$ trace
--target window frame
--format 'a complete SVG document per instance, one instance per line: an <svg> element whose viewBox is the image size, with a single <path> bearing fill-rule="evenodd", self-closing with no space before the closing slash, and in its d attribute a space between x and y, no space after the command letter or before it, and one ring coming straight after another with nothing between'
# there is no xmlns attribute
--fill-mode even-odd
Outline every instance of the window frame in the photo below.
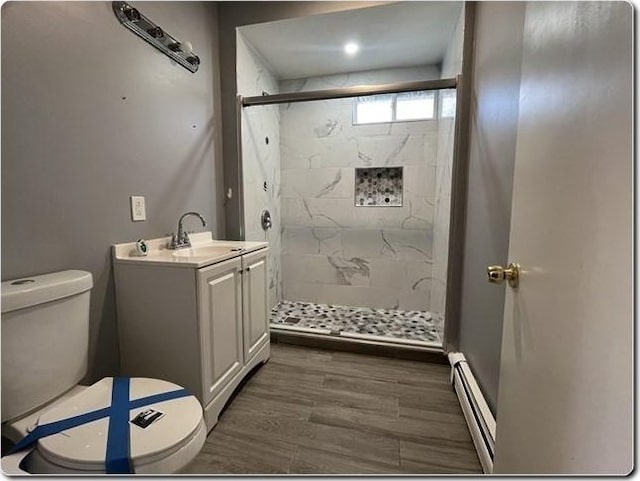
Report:
<svg viewBox="0 0 640 481"><path fill-rule="evenodd" d="M379 125L393 123L418 122L437 120L443 118L455 118L455 114L450 117L442 117L442 104L440 101L440 89L436 90L425 90L424 92L434 92L434 106L433 110L434 114L432 117L426 118L401 120L397 119L397 96L404 92L397 92L390 94L383 94L373 95L374 97L379 95L381 96L392 95L391 110L391 120L387 121L376 122L358 123L357 120L357 109L359 100L362 96L352 98L352 126L356 126Z"/></svg>

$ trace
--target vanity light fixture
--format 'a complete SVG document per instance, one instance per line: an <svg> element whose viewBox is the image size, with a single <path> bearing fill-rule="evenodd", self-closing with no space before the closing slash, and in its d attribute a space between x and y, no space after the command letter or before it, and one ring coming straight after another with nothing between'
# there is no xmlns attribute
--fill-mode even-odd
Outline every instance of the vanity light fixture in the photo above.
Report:
<svg viewBox="0 0 640 481"><path fill-rule="evenodd" d="M354 42L349 42L345 44L344 49L345 53L349 56L353 56L354 55L358 52L360 48L358 44Z"/></svg>
<svg viewBox="0 0 640 481"><path fill-rule="evenodd" d="M199 57L193 52L191 43L184 41L180 41L170 35L148 18L141 14L138 9L123 1L112 1L112 8L116 17L122 25L155 47L173 60L193 73L197 71L199 67L200 61Z"/></svg>

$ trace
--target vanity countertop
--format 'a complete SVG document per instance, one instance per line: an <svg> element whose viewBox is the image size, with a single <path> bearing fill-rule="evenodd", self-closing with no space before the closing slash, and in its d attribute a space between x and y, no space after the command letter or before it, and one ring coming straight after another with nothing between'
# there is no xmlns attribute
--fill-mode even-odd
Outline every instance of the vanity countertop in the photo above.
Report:
<svg viewBox="0 0 640 481"><path fill-rule="evenodd" d="M117 244L112 245L113 258L115 263L135 263L141 265L162 265L189 268L201 268L268 247L268 242L249 241L213 240L211 231L193 234L188 234L192 245L188 248L169 249L171 237L164 237L145 241L148 247L148 254L144 256L137 255L136 242Z"/></svg>

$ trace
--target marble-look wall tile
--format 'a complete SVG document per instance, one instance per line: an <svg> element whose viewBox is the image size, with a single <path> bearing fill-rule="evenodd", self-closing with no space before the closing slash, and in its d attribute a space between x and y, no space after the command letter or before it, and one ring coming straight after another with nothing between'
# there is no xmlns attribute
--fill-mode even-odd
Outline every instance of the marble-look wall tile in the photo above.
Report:
<svg viewBox="0 0 640 481"><path fill-rule="evenodd" d="M408 263L389 258L370 259L370 269L369 286L376 288L397 289L401 287L406 289L408 283Z"/></svg>
<svg viewBox="0 0 640 481"><path fill-rule="evenodd" d="M315 198L281 198L283 226L314 227L335 227L344 229L352 228L389 229L422 230L432 232L433 205L427 198L417 197L412 199L407 199L402 206L392 207L364 207L355 206L353 198L345 199Z"/></svg>
<svg viewBox="0 0 640 481"><path fill-rule="evenodd" d="M450 171L445 154L451 141L448 127L436 120L365 125L353 125L353 104L351 98L283 105L280 109L282 206L283 295L285 299L381 308L396 308L443 311L444 285L442 279L446 279L446 253L448 249L448 213L445 206L450 199L445 184ZM354 206L355 167L381 167L404 167L403 205L399 207L376 207L358 208ZM376 84L441 77L437 68L425 67L349 74L280 82L280 92L322 89L367 84ZM450 142L440 147L439 142Z"/></svg>
<svg viewBox="0 0 640 481"><path fill-rule="evenodd" d="M335 255L343 253L342 240L342 229L331 227L320 227L314 228L291 226L284 226L282 237L283 243L283 254L316 254Z"/></svg>
<svg viewBox="0 0 640 481"><path fill-rule="evenodd" d="M280 126L281 120L280 109L277 105L243 108L242 117L243 188L245 240L265 240L269 242L268 269L269 304L273 307L282 297L281 266L281 177ZM237 33L237 69L238 92L244 96L259 95L264 91L273 94L279 91L278 82L265 63L250 45L246 43L242 35ZM265 232L261 226L261 214L264 209L269 209L272 219L272 228Z"/></svg>
<svg viewBox="0 0 640 481"><path fill-rule="evenodd" d="M370 85L383 84L407 81L416 81L434 79L439 79L441 74L440 69L437 65L424 65L424 66L374 70L307 78L280 81L280 92L295 92L355 86L356 85Z"/></svg>
<svg viewBox="0 0 640 481"><path fill-rule="evenodd" d="M291 226L322 227L332 227L345 228L363 223L364 219L356 219L354 209L344 209L347 199L287 198L281 198L284 227Z"/></svg>
<svg viewBox="0 0 640 481"><path fill-rule="evenodd" d="M435 200L435 181L436 169L435 165L429 165L425 162L413 165L408 165L404 167L404 194L410 198L416 198L421 197L428 201L434 206Z"/></svg>
<svg viewBox="0 0 640 481"><path fill-rule="evenodd" d="M282 198L332 198L353 199L354 193L354 182L353 169L331 168L319 168L313 170L313 176L309 175L309 169L284 169L282 172Z"/></svg>
<svg viewBox="0 0 640 481"><path fill-rule="evenodd" d="M283 235L282 244L283 294L285 299L381 308L404 308L429 310L431 301L434 224L439 133L438 120L362 125L353 125L353 99L340 99L282 105L280 112L281 118L282 216ZM356 167L403 167L403 205L391 207L356 207L354 197ZM410 69L393 75L393 71L378 75L367 73L365 82L357 74L280 83L281 89L325 88L365 83L383 83L405 80Z"/></svg>
<svg viewBox="0 0 640 481"><path fill-rule="evenodd" d="M401 260L414 261L421 261L431 263L432 257L432 245L433 233L431 229L417 229L413 230L407 229L384 229L381 233L380 237L384 244L382 250L383 256L390 257Z"/></svg>
<svg viewBox="0 0 640 481"><path fill-rule="evenodd" d="M341 255L348 257L360 256L368 258L383 258L399 260L431 262L432 231L428 230L417 229L415 230L387 228L383 229L360 229L353 228L341 230Z"/></svg>
<svg viewBox="0 0 640 481"><path fill-rule="evenodd" d="M394 289L383 287L360 286L310 283L304 282L290 283L285 280L283 286L283 294L285 299L295 299L300 301L359 307L369 307L379 309L395 309L429 311L429 295L425 292L420 292L403 289Z"/></svg>
<svg viewBox="0 0 640 481"><path fill-rule="evenodd" d="M389 257L360 257L344 256L337 252L330 255L316 254L299 254L285 253L282 257L282 268L285 284L301 282L338 285L351 285L392 288L396 290L429 292L431 287L431 263L427 261L396 259Z"/></svg>

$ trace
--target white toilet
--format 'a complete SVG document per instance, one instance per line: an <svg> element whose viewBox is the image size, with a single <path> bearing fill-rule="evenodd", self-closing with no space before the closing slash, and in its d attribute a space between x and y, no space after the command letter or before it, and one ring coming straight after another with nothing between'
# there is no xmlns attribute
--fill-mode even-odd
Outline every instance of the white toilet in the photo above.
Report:
<svg viewBox="0 0 640 481"><path fill-rule="evenodd" d="M1 366L2 436L16 444L37 426L111 407L113 378L105 378L90 386L77 385L87 371L89 320L89 303L92 278L89 272L71 270L1 283ZM164 414L145 428L124 421L129 430L129 460L134 472L138 474L169 474L178 472L198 454L207 435L201 405L194 396L181 393L180 397L133 408L125 407L130 420L149 408ZM106 472L105 463L109 433L109 416L39 439L32 447L2 457L2 469L5 474L33 473L97 474ZM157 379L131 378L129 382L129 400L133 402L153 395L181 390L181 386Z"/></svg>

